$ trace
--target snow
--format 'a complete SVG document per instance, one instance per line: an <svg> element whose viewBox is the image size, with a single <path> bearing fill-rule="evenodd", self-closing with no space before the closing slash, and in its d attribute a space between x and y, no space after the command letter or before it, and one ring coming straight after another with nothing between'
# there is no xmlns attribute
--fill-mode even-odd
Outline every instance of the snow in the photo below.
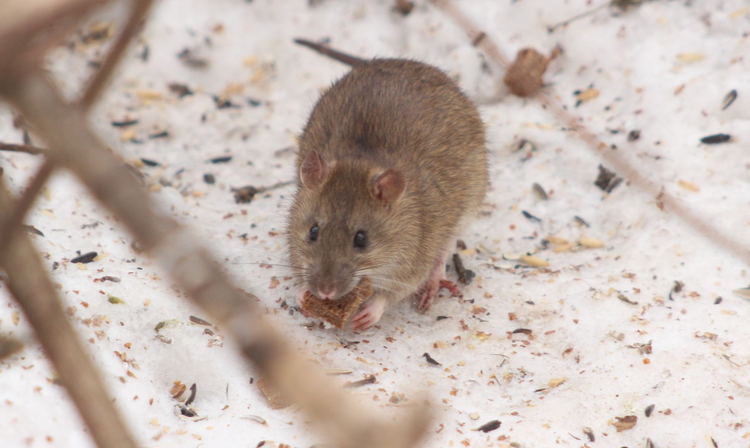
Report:
<svg viewBox="0 0 750 448"><path fill-rule="evenodd" d="M352 390L367 405L396 420L422 390L429 394L434 414L422 447L644 446L648 437L659 447L743 446L749 444L750 364L748 302L731 292L750 283L747 267L657 207L656 200L625 181L608 196L593 185L601 159L536 102L509 96L501 86L502 72L484 58L449 17L423 0L407 18L394 12L390 1L228 1L165 0L157 4L146 28L92 116L92 123L126 160L151 159L163 165L141 167L153 197L169 215L193 230L241 286L261 297L267 317L321 367L354 371L334 379L342 383L376 375L377 383ZM492 185L483 215L463 231L463 262L479 276L463 289L464 299L443 297L423 316L410 300L387 311L379 328L361 334L301 325L312 321L280 307L285 300L291 306L296 288L286 277L283 228L292 187L260 194L249 204L235 204L231 187L268 185L292 179L295 140L317 96L348 68L292 43L293 37L330 38L334 47L359 56L404 56L432 63L447 71L480 106L487 125ZM563 2L474 0L455 3L510 56L529 45L546 54L558 43L565 53L551 64L544 78L559 100L648 177L739 242L750 241L750 171L748 93L750 13L744 0L701 2L651 1L621 13L608 8L550 34L545 27L593 7L583 0ZM131 250L132 236L67 173L57 173L27 220L46 235L34 238L74 324L108 386L110 394L142 447L254 446L265 440L306 448L323 441L296 409L272 410L251 380L258 378L218 327L213 337L188 319L192 315L205 318L152 260ZM0 439L3 447L94 446L64 390L53 383L55 375L24 317L13 323L18 307L0 282L0 333L25 341L25 350L0 362ZM51 56L51 71L71 96L92 71L87 67L107 46L76 44ZM536 254L550 263L549 271L523 267L497 257L534 250L548 234L575 241L584 235L605 241L605 248L554 253L552 247ZM6 182L19 194L40 161L37 156L3 153L0 158ZM196 406L209 417L201 422L183 422L174 415L173 382L198 385ZM9 109L0 109L0 142L21 142ZM210 61L206 69L190 67L176 57L186 47ZM69 262L79 251L107 254L83 269ZM576 107L573 92L593 85L601 95ZM699 144L701 136L731 133L733 142L712 146ZM627 415L639 416L634 428L618 432L611 422ZM537 147L531 158L510 148L521 137ZM166 87L170 83L186 84L196 94L180 99ZM218 109L212 97L226 91L235 108ZM495 418L503 424L489 434L472 430ZM722 112L722 98L734 88L740 96ZM542 202L531 189L537 181L551 197ZM109 122L138 118L134 127L114 128ZM701 53L705 58L685 63L678 54ZM222 155L234 156L227 164L206 162ZM120 140L133 128L139 144ZM643 355L636 346L651 341L652 353ZM700 186L697 192L680 187L681 179ZM160 92L159 99L143 99L144 89ZM426 351L443 366L430 366L422 356ZM682 291L669 296L675 280L685 282ZM174 319L179 322L155 332L157 323ZM627 142L627 133L640 129L640 140ZM121 283L93 281L104 276L120 277ZM404 394L405 402L389 404L392 394ZM583 427L592 429L597 442L588 442ZM215 186L203 182L206 173L216 176ZM264 418L266 426L246 418L251 414ZM146 62L139 57L145 44L150 50ZM522 216L524 210L541 219L539 223ZM574 216L583 217L591 227L577 225ZM643 413L650 403L656 407L649 419ZM148 138L167 129L167 138ZM126 303L110 304L109 294ZM283 281L269 290L273 276ZM513 330L532 329L531 337Z"/></svg>

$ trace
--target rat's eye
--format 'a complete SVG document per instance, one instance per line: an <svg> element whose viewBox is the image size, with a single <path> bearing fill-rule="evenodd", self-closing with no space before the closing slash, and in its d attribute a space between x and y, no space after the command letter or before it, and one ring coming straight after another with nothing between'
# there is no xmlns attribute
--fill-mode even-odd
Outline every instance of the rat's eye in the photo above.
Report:
<svg viewBox="0 0 750 448"><path fill-rule="evenodd" d="M364 248L367 244L367 239L366 235L364 231L358 231L355 236L354 241L354 246L358 248Z"/></svg>
<svg viewBox="0 0 750 448"><path fill-rule="evenodd" d="M316 241L318 236L319 228L320 227L316 224L311 228L309 233L309 237L311 241Z"/></svg>

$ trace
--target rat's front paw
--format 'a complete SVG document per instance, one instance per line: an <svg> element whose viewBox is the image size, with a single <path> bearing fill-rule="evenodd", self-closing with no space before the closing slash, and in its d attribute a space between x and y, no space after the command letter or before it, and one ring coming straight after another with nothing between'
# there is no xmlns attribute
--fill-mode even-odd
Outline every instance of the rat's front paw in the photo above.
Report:
<svg viewBox="0 0 750 448"><path fill-rule="evenodd" d="M369 329L379 321L385 309L385 300L380 298L374 298L364 305L364 307L356 314L354 316L351 322L351 326L352 330L359 332Z"/></svg>

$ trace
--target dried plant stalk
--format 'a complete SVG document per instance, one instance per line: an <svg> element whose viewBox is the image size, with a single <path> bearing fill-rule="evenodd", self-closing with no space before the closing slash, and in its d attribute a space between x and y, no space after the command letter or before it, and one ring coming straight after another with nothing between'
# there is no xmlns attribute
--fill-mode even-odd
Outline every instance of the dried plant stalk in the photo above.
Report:
<svg viewBox="0 0 750 448"><path fill-rule="evenodd" d="M0 253L0 264L7 273L9 290L17 299L26 317L34 328L37 336L48 357L55 367L61 384L65 386L91 432L92 437L100 448L137 448L135 442L120 419L101 378L92 362L89 354L85 352L57 297L54 287L44 271L41 259L27 236L19 231ZM6 215L10 202L9 193L0 178L0 215Z"/></svg>

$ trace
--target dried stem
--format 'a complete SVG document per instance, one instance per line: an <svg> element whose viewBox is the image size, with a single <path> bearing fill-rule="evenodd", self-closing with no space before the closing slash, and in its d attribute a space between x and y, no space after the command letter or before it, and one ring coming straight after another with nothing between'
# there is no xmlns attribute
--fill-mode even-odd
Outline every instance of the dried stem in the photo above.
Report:
<svg viewBox="0 0 750 448"><path fill-rule="evenodd" d="M108 54L107 58L89 83L80 101L80 105L86 110L96 101L108 79L109 79L140 25L152 4L152 0L133 0L131 15L122 30L119 37Z"/></svg>
<svg viewBox="0 0 750 448"><path fill-rule="evenodd" d="M683 206L671 195L667 193L660 187L640 174L640 171L618 153L605 150L608 146L591 131L575 116L563 108L561 104L555 100L556 96L552 88L546 88L544 92L540 91L535 96L542 104L543 108L551 111L558 119L575 132L577 136L625 177L638 187L655 198L656 202L663 205L664 209L675 215L691 228L709 241L733 254L746 263L750 265L750 247L733 238L721 233L716 227L693 211ZM482 33L469 19L448 0L430 0L445 11L471 37ZM490 37L481 39L485 49L490 49L486 52L494 62L503 69L507 65L507 61Z"/></svg>
<svg viewBox="0 0 750 448"><path fill-rule="evenodd" d="M37 337L57 372L61 384L65 386L87 425L95 442L102 448L137 448L135 443L120 419L102 380L92 362L89 354L85 352L56 295L55 289L45 272L40 258L26 234L18 232L4 250L0 251L0 264L7 273L9 290L17 299L25 315L35 330ZM0 216L9 212L10 194L0 178Z"/></svg>
<svg viewBox="0 0 750 448"><path fill-rule="evenodd" d="M19 144L14 144L0 143L0 151L6 151L24 153L36 155L45 154L49 151L47 149L33 146L29 145Z"/></svg>
<svg viewBox="0 0 750 448"><path fill-rule="evenodd" d="M28 211L33 204L44 185L54 170L54 162L48 158L43 163L26 192L18 199L16 204L9 205L7 208L8 213L3 213L0 217L0 253L3 253L8 244L19 230L22 222ZM2 216L6 217L3 220Z"/></svg>

